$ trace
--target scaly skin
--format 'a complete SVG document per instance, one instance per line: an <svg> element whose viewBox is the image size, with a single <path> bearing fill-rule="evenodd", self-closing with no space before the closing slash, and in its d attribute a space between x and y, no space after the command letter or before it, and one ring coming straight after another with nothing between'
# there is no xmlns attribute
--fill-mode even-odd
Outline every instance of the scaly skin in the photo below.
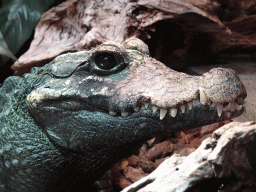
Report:
<svg viewBox="0 0 256 192"><path fill-rule="evenodd" d="M233 70L218 68L210 71L202 76L192 76L174 71L152 58L148 54L148 46L138 39L130 38L122 44L111 42L107 42L88 52L69 53L59 56L53 61L41 68L34 68L30 73L20 77L11 77L6 80L1 88L0 97L0 159L0 191L24 191L28 192L41 191L70 191L77 185L84 184L84 190L117 162L129 156L145 141L160 134L173 132L204 125L232 118L242 114L244 110L243 101L247 94L243 85Z"/></svg>

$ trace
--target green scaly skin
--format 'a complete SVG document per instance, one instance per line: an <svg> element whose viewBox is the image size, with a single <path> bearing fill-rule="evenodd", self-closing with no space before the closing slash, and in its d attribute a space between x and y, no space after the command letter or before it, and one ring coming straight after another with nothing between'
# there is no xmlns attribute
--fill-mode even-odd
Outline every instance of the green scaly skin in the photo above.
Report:
<svg viewBox="0 0 256 192"><path fill-rule="evenodd" d="M31 72L21 77L9 77L1 87L0 96L0 191L13 192L23 191L32 192L74 191L78 186L80 190L85 190L117 162L128 157L147 140L160 134L175 132L208 124L232 118L242 114L244 110L243 101L246 96L246 90L234 71L220 68L212 70L200 77L177 72L168 68L148 55L148 47L140 39L130 38L122 44L111 42L107 42L87 52L70 53L62 55L43 67L39 68L33 68ZM187 107L183 113L182 109L183 106ZM216 110L216 105L219 110L219 115ZM223 105L225 110L220 110ZM193 106L189 109L191 102Z"/></svg>

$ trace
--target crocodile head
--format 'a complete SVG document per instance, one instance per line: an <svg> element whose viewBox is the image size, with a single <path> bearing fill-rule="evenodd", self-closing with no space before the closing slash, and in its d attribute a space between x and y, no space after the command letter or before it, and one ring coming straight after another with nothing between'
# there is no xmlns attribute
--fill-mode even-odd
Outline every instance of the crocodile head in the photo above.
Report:
<svg viewBox="0 0 256 192"><path fill-rule="evenodd" d="M87 52L68 53L60 56L46 66L46 70L37 77L38 81L34 89L27 97L26 101L30 113L45 131L49 138L57 147L80 154L87 162L88 169L91 173L98 169L102 172L107 169L115 162L132 154L132 150L147 140L159 134L168 133L204 125L232 118L241 115L244 110L244 100L246 96L246 89L233 70L221 68L213 69L201 76L193 76L172 70L160 62L149 56L148 46L140 40L135 38L130 38L123 43L107 42Z"/></svg>

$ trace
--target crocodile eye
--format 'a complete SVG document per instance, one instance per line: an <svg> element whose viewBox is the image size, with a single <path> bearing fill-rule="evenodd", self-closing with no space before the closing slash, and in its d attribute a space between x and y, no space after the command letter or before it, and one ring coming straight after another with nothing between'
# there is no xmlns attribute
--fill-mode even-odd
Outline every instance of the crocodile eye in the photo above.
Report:
<svg viewBox="0 0 256 192"><path fill-rule="evenodd" d="M90 64L90 72L100 76L106 76L118 73L126 68L130 62L130 59L128 54L124 47L120 44L115 42L108 42L110 43L103 44L99 46L92 50L90 55L88 59L88 63Z"/></svg>
<svg viewBox="0 0 256 192"><path fill-rule="evenodd" d="M117 61L114 55L110 53L100 53L96 55L94 59L95 63L99 68L104 70L108 70L112 69L118 65Z"/></svg>

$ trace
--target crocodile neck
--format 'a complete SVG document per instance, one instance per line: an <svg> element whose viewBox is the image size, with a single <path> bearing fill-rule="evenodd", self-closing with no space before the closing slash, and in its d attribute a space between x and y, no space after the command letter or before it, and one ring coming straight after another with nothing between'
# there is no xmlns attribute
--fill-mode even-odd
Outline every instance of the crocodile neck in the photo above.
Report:
<svg viewBox="0 0 256 192"><path fill-rule="evenodd" d="M0 187L1 192L1 186L3 190L16 192L19 189L30 189L30 191L65 191L70 189L66 186L71 186L75 185L83 180L83 185L86 181L88 185L94 182L101 175L88 174L94 172L98 173L102 167L109 168L105 164L112 165L111 161L115 160L110 158L109 162L101 162L102 154L100 153L95 154L92 150L85 153L92 153L91 158L85 160L80 152L71 151L61 148L49 139L42 126L29 114L25 102L27 94L32 88L34 84L30 83L35 79L29 79L18 77L13 77L6 80L2 88L3 91L0 94L0 122L1 126L0 131L0 136L3 140L0 140L0 169L2 169L4 174L0 174L0 179L3 183ZM71 169L63 169L63 167L67 167L68 165ZM90 169L82 169L86 165ZM132 152L131 152L126 154L131 155ZM30 182L22 182L25 180ZM31 182L33 185L29 186Z"/></svg>
<svg viewBox="0 0 256 192"><path fill-rule="evenodd" d="M1 126L0 131L0 137L2 138L0 142L0 166L2 170L1 179L5 185L4 188L8 191L15 191L19 189L31 189L31 191L38 191L41 186L50 186L52 191L53 184L55 184L57 189L60 185L60 180L52 181L52 178L62 178L65 173L61 172L61 167L65 164L67 164L63 155L49 140L43 131L29 114L24 103L25 97L24 91L29 91L29 84L24 84L25 79L16 77L15 79L7 80L7 84L2 86L10 86L10 90L7 92L2 92L0 96L1 102L5 104L1 106L0 121ZM24 180L28 181L24 185ZM42 190L47 190L47 188L43 188ZM34 182L35 179L39 182ZM29 186L31 182L33 185Z"/></svg>

